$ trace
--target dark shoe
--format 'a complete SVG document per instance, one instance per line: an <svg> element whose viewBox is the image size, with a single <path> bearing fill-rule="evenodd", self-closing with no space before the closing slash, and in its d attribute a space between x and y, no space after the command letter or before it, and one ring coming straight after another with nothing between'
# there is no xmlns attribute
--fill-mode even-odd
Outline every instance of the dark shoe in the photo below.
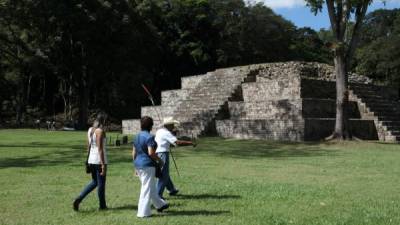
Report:
<svg viewBox="0 0 400 225"><path fill-rule="evenodd" d="M169 195L172 196L176 196L178 194L179 190L178 189L174 189L176 190L170 192Z"/></svg>
<svg viewBox="0 0 400 225"><path fill-rule="evenodd" d="M160 208L156 210L158 211L156 212L164 212L162 211L169 208L169 204L168 203L166 204Z"/></svg>
<svg viewBox="0 0 400 225"><path fill-rule="evenodd" d="M73 210L75 211L79 211L79 207L80 201L81 200L75 199L73 203Z"/></svg>

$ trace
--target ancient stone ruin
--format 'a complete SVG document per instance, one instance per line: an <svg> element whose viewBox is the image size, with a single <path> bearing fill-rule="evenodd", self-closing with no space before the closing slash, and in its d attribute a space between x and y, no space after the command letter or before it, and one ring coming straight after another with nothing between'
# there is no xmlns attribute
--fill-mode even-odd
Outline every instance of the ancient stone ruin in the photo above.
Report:
<svg viewBox="0 0 400 225"><path fill-rule="evenodd" d="M335 121L335 84L332 66L324 64L297 62L269 63L220 69L201 75L182 78L181 89L162 91L162 105L154 107L150 106L142 107L141 114L154 117L156 128L160 122L159 117L172 116L181 122L179 135L184 136L215 135L228 138L259 139L291 141L307 141L323 139L332 133ZM398 95L397 91L385 87L373 85L369 79L352 73L349 77L350 83L350 124L353 135L358 138L367 140L400 141L400 124ZM123 120L122 125L124 134L134 134L140 130L139 119L134 120Z"/></svg>

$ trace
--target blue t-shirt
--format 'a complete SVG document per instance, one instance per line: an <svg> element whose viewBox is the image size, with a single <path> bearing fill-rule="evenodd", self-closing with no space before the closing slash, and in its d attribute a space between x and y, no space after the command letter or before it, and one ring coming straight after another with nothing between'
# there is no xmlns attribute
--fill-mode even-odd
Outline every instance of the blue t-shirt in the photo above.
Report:
<svg viewBox="0 0 400 225"><path fill-rule="evenodd" d="M137 135L133 143L136 150L136 158L134 161L134 165L136 168L153 167L155 166L153 161L151 160L149 155L148 154L148 147L152 147L152 148L156 149L156 143L154 139L154 136L152 135L147 131L140 131Z"/></svg>

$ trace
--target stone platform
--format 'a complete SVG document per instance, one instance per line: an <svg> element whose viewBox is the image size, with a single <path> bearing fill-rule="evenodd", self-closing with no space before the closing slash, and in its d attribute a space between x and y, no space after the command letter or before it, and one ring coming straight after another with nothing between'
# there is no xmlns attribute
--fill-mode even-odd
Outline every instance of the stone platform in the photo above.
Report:
<svg viewBox="0 0 400 225"><path fill-rule="evenodd" d="M216 135L229 138L243 138L294 141L310 141L323 139L331 134L334 126L335 110L335 84L332 67L324 64L297 62L273 63L253 65L220 69L201 75L182 78L181 89L162 92L162 105L153 107L142 107L142 116L147 115L155 118L155 128L159 123L158 117L172 116L183 123L179 134L185 136ZM400 119L398 97L396 93L390 89L373 85L368 78L353 74L349 76L350 83L350 122L352 133L359 139L393 141L400 140ZM140 129L139 120L124 120L122 124L124 134L136 133Z"/></svg>

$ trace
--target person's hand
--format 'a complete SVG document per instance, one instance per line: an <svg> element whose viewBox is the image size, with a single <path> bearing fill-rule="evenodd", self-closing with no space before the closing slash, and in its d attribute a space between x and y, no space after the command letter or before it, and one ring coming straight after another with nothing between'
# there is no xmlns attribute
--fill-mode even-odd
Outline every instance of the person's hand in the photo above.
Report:
<svg viewBox="0 0 400 225"><path fill-rule="evenodd" d="M101 170L100 174L101 176L105 176L107 171L107 169L106 165L102 164L104 165L101 165Z"/></svg>

